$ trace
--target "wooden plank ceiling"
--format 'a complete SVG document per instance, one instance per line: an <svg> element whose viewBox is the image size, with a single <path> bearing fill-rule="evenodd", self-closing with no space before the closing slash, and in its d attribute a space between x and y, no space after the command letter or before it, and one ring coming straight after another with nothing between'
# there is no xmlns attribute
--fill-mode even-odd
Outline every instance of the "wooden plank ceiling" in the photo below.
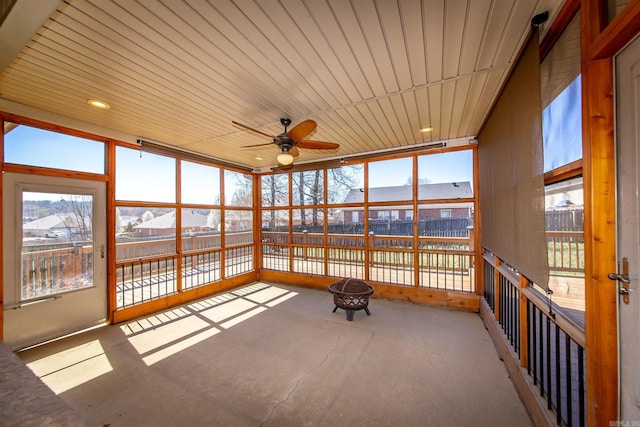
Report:
<svg viewBox="0 0 640 427"><path fill-rule="evenodd" d="M319 126L307 139L340 143L339 150L301 150L296 164L443 141L451 145L464 143L477 134L529 30L531 17L547 9L552 19L563 0L171 0L70 0L59 3L56 10L0 75L0 98L117 131L135 138L142 137L262 170L274 164L278 149L274 144L256 148L241 148L246 145L269 143L270 139L231 124L235 120L273 136L282 132L280 117L291 117L293 125L305 119L314 119ZM112 108L101 111L89 106L86 100L94 98L107 102ZM434 128L431 132L420 133L423 127Z"/></svg>

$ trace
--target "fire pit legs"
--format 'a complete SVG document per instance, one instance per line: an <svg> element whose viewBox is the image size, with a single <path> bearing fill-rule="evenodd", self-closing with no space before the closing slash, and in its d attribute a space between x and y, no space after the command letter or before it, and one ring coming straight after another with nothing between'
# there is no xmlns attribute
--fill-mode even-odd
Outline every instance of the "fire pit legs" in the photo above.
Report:
<svg viewBox="0 0 640 427"><path fill-rule="evenodd" d="M346 317L348 321L352 321L354 317L354 314L356 310L346 309ZM365 310L366 314L370 316L371 314L367 306L363 308ZM334 308L332 311L334 314L338 308L338 306L334 306Z"/></svg>

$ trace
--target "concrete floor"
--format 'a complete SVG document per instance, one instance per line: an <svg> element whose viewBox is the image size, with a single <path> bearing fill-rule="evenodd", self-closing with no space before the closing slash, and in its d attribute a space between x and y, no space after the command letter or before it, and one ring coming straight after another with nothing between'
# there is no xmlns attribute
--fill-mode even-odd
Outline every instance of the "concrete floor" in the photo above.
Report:
<svg viewBox="0 0 640 427"><path fill-rule="evenodd" d="M331 293L315 290L261 282L126 324L102 327L17 354L55 392L93 426L495 426L526 426L532 424L478 315L377 299L370 300L371 317L359 310L350 323L341 309L334 313Z"/></svg>

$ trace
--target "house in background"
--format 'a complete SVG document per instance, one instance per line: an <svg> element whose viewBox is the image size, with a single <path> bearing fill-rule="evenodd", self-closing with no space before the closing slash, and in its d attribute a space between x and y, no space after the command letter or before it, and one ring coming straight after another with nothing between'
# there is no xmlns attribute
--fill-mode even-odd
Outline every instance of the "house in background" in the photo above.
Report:
<svg viewBox="0 0 640 427"><path fill-rule="evenodd" d="M138 216L132 215L121 215L120 217L121 223L121 227L126 230L142 223L142 219Z"/></svg>
<svg viewBox="0 0 640 427"><path fill-rule="evenodd" d="M60 214L54 214L25 223L22 226L23 237L48 237L67 236L76 232L80 231L81 227L79 227L78 220L72 216Z"/></svg>
<svg viewBox="0 0 640 427"><path fill-rule="evenodd" d="M473 213L473 202L469 201L461 202L452 202L457 199L473 200L473 192L470 182L453 182L449 183L423 184L418 186L418 200L435 202L419 205L418 220L422 220L438 218L470 218ZM403 205L387 205L395 200L411 200L413 187L409 185L401 186L379 187L369 188L368 203L387 203L383 206L370 206L368 210L368 219L376 221L413 221L414 211ZM343 212L345 224L362 224L364 220L364 210L360 207L344 207ZM348 204L364 204L364 190L356 188L349 191L343 203Z"/></svg>
<svg viewBox="0 0 640 427"><path fill-rule="evenodd" d="M134 234L141 237L150 236L175 235L176 231L176 211L171 212L134 226ZM181 222L182 220L182 233L192 233L204 231L210 231L214 228L207 226L207 216L193 210L186 210L182 212Z"/></svg>

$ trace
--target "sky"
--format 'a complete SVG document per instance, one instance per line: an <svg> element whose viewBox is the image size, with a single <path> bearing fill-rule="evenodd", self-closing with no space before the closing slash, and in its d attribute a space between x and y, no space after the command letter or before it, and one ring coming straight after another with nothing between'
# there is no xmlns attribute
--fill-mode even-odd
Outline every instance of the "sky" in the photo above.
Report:
<svg viewBox="0 0 640 427"><path fill-rule="evenodd" d="M544 173L582 158L581 78L579 76L570 84L544 109L542 117L543 126Z"/></svg>
<svg viewBox="0 0 640 427"><path fill-rule="evenodd" d="M6 162L62 169L70 169L83 172L104 173L105 165L105 148L102 142L94 141L26 126L19 126L5 135L5 149L4 154Z"/></svg>
<svg viewBox="0 0 640 427"><path fill-rule="evenodd" d="M425 178L427 183L468 182L473 183L473 163L471 150L418 156L418 177L421 183ZM369 187L398 186L406 185L412 175L412 157L369 163Z"/></svg>

